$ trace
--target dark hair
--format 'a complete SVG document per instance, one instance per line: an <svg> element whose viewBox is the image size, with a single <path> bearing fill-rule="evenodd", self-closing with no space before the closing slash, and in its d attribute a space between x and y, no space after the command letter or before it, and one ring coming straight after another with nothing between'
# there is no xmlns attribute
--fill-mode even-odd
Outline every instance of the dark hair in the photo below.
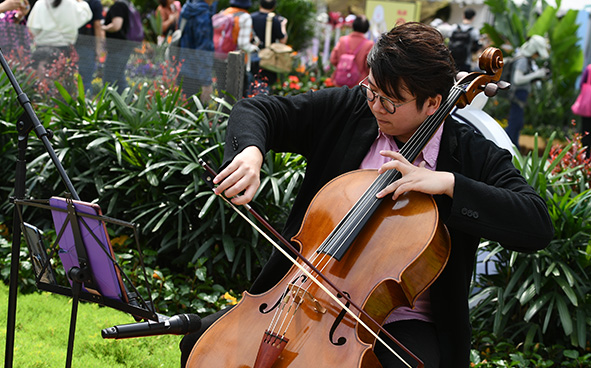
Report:
<svg viewBox="0 0 591 368"><path fill-rule="evenodd" d="M275 8L276 4L276 0L260 0L260 5L263 9L272 10Z"/></svg>
<svg viewBox="0 0 591 368"><path fill-rule="evenodd" d="M62 0L54 0L51 5L54 8L56 8L61 4Z"/></svg>
<svg viewBox="0 0 591 368"><path fill-rule="evenodd" d="M394 27L391 31L382 35L376 42L369 54L367 60L377 87L392 97L400 100L403 88L415 96L417 107L421 107L428 98L440 94L445 101L453 84L456 72L453 59L440 32L433 27L417 22L408 22Z"/></svg>
<svg viewBox="0 0 591 368"><path fill-rule="evenodd" d="M370 24L366 16L360 15L362 16L357 16L354 20L352 26L353 30L358 32L365 33L369 30Z"/></svg>
<svg viewBox="0 0 591 368"><path fill-rule="evenodd" d="M471 8L467 8L464 12L464 18L468 20L472 20L472 19L476 14L476 12Z"/></svg>

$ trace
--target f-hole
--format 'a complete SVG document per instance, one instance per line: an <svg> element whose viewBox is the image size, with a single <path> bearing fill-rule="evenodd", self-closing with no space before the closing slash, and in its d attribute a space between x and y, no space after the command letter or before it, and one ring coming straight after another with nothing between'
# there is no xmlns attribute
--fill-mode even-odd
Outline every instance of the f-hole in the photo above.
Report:
<svg viewBox="0 0 591 368"><path fill-rule="evenodd" d="M343 337L339 337L338 340L335 341L334 335L337 328L345 316L347 312L344 308L341 311L335 320L330 330L329 336L330 342L334 345L339 346L344 345L347 341L347 339ZM350 303L347 301L345 304L346 307L349 308ZM346 292L342 292L347 295L346 296L350 298L350 295ZM339 293L338 298L342 298L342 294L341 296Z"/></svg>

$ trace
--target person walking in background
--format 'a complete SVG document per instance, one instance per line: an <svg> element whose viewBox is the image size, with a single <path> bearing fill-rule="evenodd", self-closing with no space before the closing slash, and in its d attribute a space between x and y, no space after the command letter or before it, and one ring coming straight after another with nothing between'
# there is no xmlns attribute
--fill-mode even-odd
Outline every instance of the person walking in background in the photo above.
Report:
<svg viewBox="0 0 591 368"><path fill-rule="evenodd" d="M248 11L251 6L251 0L230 0L230 7L219 12L212 17L212 21L214 29L214 35L215 61L214 68L216 72L218 88L227 89L226 82L226 65L228 53L232 51L243 50L246 54L246 67L244 79L244 93L248 85L248 75L251 70L250 58L252 53L260 50L256 43L250 43L253 38L252 19Z"/></svg>
<svg viewBox="0 0 591 368"><path fill-rule="evenodd" d="M77 61L77 55L73 46L78 38L78 29L92 19L92 12L88 3L82 0L38 0L32 8L28 18L27 25L32 34L36 48L47 47L53 47L60 51L66 58L70 58Z"/></svg>
<svg viewBox="0 0 591 368"><path fill-rule="evenodd" d="M159 14L162 22L161 36L165 37L170 33L174 32L178 27L178 22L180 18L181 10L181 5L180 1L170 0L159 0L159 5L156 10L156 14Z"/></svg>
<svg viewBox="0 0 591 368"><path fill-rule="evenodd" d="M92 12L92 19L78 30L79 36L76 43L76 48L79 59L79 71L86 91L92 91L92 81L97 64L97 60L102 52L105 38L105 33L102 28L103 14L103 7L100 0L86 0Z"/></svg>
<svg viewBox="0 0 591 368"><path fill-rule="evenodd" d="M182 63L179 77L182 81L183 92L190 96L201 92L201 100L205 105L210 99L213 91L212 82L212 74L214 54L212 16L215 12L217 2L213 0L188 0L183 6L181 12L181 22L182 35L180 41L180 59Z"/></svg>
<svg viewBox="0 0 591 368"><path fill-rule="evenodd" d="M280 42L286 45L288 37L286 26L288 21L287 19L274 13L276 6L276 0L261 0L259 10L251 14L254 33L260 41L259 48L261 49L270 46L266 44L266 30L268 19L271 16L271 43ZM277 80L277 73L272 71L260 68L259 64L259 60L257 53L253 53L252 64L251 69L255 78L264 82L269 86L273 85Z"/></svg>
<svg viewBox="0 0 591 368"><path fill-rule="evenodd" d="M367 57L373 45L373 41L369 40L365 36L370 27L368 19L364 16L357 16L354 20L352 26L353 31L349 34L341 37L331 53L330 61L336 68L332 78L337 86L345 86L354 87L364 78L369 74L369 69L367 65Z"/></svg>
<svg viewBox="0 0 591 368"><path fill-rule="evenodd" d="M573 112L581 117L581 131L582 137L581 142L583 147L586 147L586 158L591 158L591 116L588 111L591 111L591 94L583 91L586 84L591 84L591 66L591 64L585 67L582 74L580 82L580 94L572 108Z"/></svg>
<svg viewBox="0 0 591 368"><path fill-rule="evenodd" d="M117 0L109 9L106 14L103 29L106 33L106 46L107 54L104 65L103 77L103 81L112 85L116 85L120 95L128 85L125 76L126 65L133 49L127 41L127 31L129 27L129 20L130 12L128 4L125 1Z"/></svg>
<svg viewBox="0 0 591 368"><path fill-rule="evenodd" d="M464 71L468 72L472 71L472 56L481 46L479 41L480 35L479 31L472 24L476 13L473 9L467 8L464 12L462 23L456 25L449 36L449 41L448 46L454 59L458 71Z"/></svg>
<svg viewBox="0 0 591 368"><path fill-rule="evenodd" d="M539 35L532 35L516 52L511 72L511 102L508 121L508 126L504 129L515 146L519 149L519 138L520 132L524 125L524 111L527 99L531 91L531 82L537 80L546 78L549 74L548 68L538 68L535 60L539 57L546 60L549 56L545 38Z"/></svg>

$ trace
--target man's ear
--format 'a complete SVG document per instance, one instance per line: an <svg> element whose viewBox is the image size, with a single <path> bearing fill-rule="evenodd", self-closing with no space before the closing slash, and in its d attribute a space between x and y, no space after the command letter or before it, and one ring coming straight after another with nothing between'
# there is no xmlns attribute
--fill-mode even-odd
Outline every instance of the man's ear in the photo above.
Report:
<svg viewBox="0 0 591 368"><path fill-rule="evenodd" d="M428 97L424 105L424 109L426 109L426 112L428 116L433 115L440 105L442 100L442 96L440 94L436 94L438 95L432 97Z"/></svg>

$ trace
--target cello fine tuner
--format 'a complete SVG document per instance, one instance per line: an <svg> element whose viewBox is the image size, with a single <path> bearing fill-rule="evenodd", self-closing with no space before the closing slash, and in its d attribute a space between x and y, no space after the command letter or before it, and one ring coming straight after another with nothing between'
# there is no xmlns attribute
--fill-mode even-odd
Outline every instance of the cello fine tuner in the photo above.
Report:
<svg viewBox="0 0 591 368"><path fill-rule="evenodd" d="M322 305L309 291L305 290L298 286L291 284L287 287L290 289L295 302L299 304L306 300L313 305L313 309L317 312L323 314L327 312L326 308L322 306Z"/></svg>

